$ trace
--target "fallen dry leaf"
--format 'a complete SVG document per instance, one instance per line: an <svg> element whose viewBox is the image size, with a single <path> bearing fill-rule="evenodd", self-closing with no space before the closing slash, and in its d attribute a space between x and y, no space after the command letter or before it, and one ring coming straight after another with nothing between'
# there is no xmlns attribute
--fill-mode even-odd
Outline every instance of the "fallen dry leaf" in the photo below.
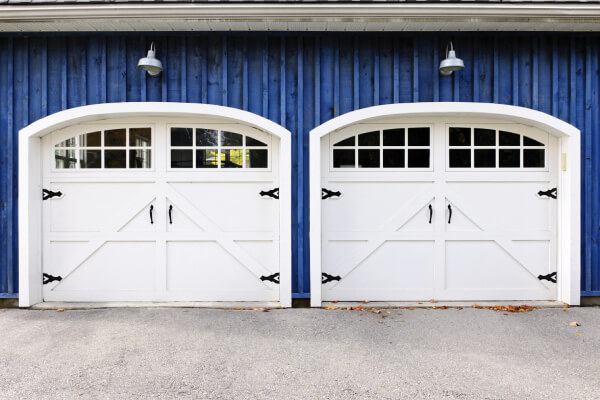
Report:
<svg viewBox="0 0 600 400"><path fill-rule="evenodd" d="M570 308L570 305L564 305L563 308L568 309L566 308Z"/></svg>
<svg viewBox="0 0 600 400"><path fill-rule="evenodd" d="M360 305L354 308L352 308L350 309L356 311L360 311L362 310L362 306Z"/></svg>
<svg viewBox="0 0 600 400"><path fill-rule="evenodd" d="M579 326L581 325L577 322L571 322L569 325L574 327Z"/></svg>
<svg viewBox="0 0 600 400"><path fill-rule="evenodd" d="M331 302L335 304L336 303L338 303L337 299L336 301Z"/></svg>
<svg viewBox="0 0 600 400"><path fill-rule="evenodd" d="M474 303L473 306L473 308L479 309L484 308L480 306L476 303Z"/></svg>
<svg viewBox="0 0 600 400"><path fill-rule="evenodd" d="M9 311L6 309L2 309L2 313L3 312Z"/></svg>
<svg viewBox="0 0 600 400"><path fill-rule="evenodd" d="M270 310L270 308L266 308L262 311L265 312L269 312Z"/></svg>
<svg viewBox="0 0 600 400"><path fill-rule="evenodd" d="M363 303L368 303L371 301L367 300L363 300Z"/></svg>
<svg viewBox="0 0 600 400"><path fill-rule="evenodd" d="M370 312L376 313L374 314L379 314L382 312L379 310L373 310Z"/></svg>
<svg viewBox="0 0 600 400"><path fill-rule="evenodd" d="M579 333L576 335L582 337L583 335L584 334L579 334Z"/></svg>
<svg viewBox="0 0 600 400"><path fill-rule="evenodd" d="M414 307L409 307L406 309L410 310L414 310L416 308Z"/></svg>
<svg viewBox="0 0 600 400"><path fill-rule="evenodd" d="M508 311L511 312L515 312L519 311L519 308L515 306L509 305L507 308Z"/></svg>
<svg viewBox="0 0 600 400"><path fill-rule="evenodd" d="M67 310L64 308L59 308L61 309L57 309L56 312L63 312Z"/></svg>
<svg viewBox="0 0 600 400"><path fill-rule="evenodd" d="M386 311L387 314L391 314L391 312L390 311Z"/></svg>
<svg viewBox="0 0 600 400"><path fill-rule="evenodd" d="M440 309L448 309L448 306L439 306L441 307L437 307Z"/></svg>
<svg viewBox="0 0 600 400"><path fill-rule="evenodd" d="M432 303L436 303L436 300L434 299L432 299L428 302Z"/></svg>
<svg viewBox="0 0 600 400"><path fill-rule="evenodd" d="M324 309L326 310L334 310L338 308L334 306L333 306L329 306Z"/></svg>
<svg viewBox="0 0 600 400"><path fill-rule="evenodd" d="M503 315L510 315L508 313L504 313Z"/></svg>

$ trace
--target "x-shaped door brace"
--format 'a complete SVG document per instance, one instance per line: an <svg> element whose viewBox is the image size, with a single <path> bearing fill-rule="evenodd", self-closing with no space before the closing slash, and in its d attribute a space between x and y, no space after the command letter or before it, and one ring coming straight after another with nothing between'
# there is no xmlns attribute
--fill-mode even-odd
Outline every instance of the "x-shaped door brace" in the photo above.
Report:
<svg viewBox="0 0 600 400"><path fill-rule="evenodd" d="M231 239L225 235L221 229L203 213L196 208L190 201L176 191L167 183L156 183L151 187L140 191L121 207L101 226L100 233L116 233L122 229L141 212L147 208L156 198L155 194L162 189L166 197L194 222L206 232L214 234L214 241L221 246L243 266L259 279L262 276L271 274L271 272L253 258ZM88 243L82 256L74 263L74 267L67 273L63 275L63 279L52 287L51 291L55 289L77 270L109 240L103 239L92 239ZM267 287L273 287L264 281L260 281Z"/></svg>
<svg viewBox="0 0 600 400"><path fill-rule="evenodd" d="M412 219L414 215L422 209L434 199L431 188L425 188L418 192L402 207L387 220L380 228L377 232L390 233L396 232ZM338 262L332 270L335 271L345 270L345 272L338 274L343 278L347 276L351 273L368 257L386 242L388 239L377 238L368 240ZM468 217L473 223L483 231L489 231L489 225L492 223L483 216L477 213L477 208L469 204L468 199L456 191L446 186L446 199L460 210L466 215L462 210L467 209L473 210ZM541 285L546 288L550 288L546 284L537 279L537 275L529 265L521 258L515 254L517 250L511 240L503 239L493 239L495 243L499 246L522 267ZM336 282L326 287L331 290L341 282Z"/></svg>

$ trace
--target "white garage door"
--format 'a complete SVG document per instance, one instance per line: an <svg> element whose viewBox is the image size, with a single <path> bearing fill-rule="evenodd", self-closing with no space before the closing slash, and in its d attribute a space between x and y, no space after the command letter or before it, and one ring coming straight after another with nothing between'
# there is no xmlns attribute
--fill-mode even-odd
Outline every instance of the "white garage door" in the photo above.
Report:
<svg viewBox="0 0 600 400"><path fill-rule="evenodd" d="M519 125L439 121L432 123L358 125L333 133L322 140L322 242L323 300L370 300L391 301L414 300L534 300L557 299L556 284L552 282L556 268L557 207L553 192L542 193L556 187L556 139L545 132Z"/></svg>
<svg viewBox="0 0 600 400"><path fill-rule="evenodd" d="M204 124L155 120L148 123L114 122L98 125L74 126L43 137L43 187L49 191L43 204L43 269L45 280L43 295L45 301L279 301L279 207L277 199L279 139L261 131L241 125Z"/></svg>

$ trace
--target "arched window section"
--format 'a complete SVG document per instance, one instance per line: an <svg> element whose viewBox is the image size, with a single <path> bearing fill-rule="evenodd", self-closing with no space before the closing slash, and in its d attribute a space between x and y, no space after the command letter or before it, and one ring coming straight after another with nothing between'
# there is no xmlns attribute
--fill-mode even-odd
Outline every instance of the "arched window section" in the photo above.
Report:
<svg viewBox="0 0 600 400"><path fill-rule="evenodd" d="M400 169L428 169L431 165L431 133L429 127L396 127L369 131L357 134L348 137L333 144L333 169L341 168Z"/></svg>
<svg viewBox="0 0 600 400"><path fill-rule="evenodd" d="M500 129L471 127L449 126L448 131L448 168L453 169L487 168L500 169L546 169L546 145L540 141L528 136Z"/></svg>
<svg viewBox="0 0 600 400"><path fill-rule="evenodd" d="M152 129L148 127L133 127L129 128L114 128L83 133L72 137L55 144L54 149L54 169L149 169L153 166L151 161L152 149Z"/></svg>
<svg viewBox="0 0 600 400"><path fill-rule="evenodd" d="M169 147L170 159L169 164L171 169L225 169L229 168L246 169L269 169L269 146L264 137L259 139L248 135L228 130L202 127L194 127L172 126L169 133Z"/></svg>

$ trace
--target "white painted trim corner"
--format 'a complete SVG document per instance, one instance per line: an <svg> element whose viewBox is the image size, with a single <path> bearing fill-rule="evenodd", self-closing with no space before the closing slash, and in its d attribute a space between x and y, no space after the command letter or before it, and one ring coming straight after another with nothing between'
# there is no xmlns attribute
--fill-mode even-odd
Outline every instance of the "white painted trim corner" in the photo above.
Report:
<svg viewBox="0 0 600 400"><path fill-rule="evenodd" d="M309 137L310 149L310 196L311 300L311 307L320 307L322 303L321 286L321 248L322 244L321 229L321 138L334 132L357 123L377 122L392 118L465 117L494 119L536 127L559 138L559 158L563 152L567 154L566 171L559 167L558 190L559 196L558 237L557 242L559 251L557 261L558 283L557 300L574 305L580 304L580 276L581 272L580 251L581 242L580 231L580 131L575 127L553 116L531 109L514 106L486 103L439 102L435 103L411 103L376 106L350 112L328 121L310 131Z"/></svg>
<svg viewBox="0 0 600 400"><path fill-rule="evenodd" d="M228 107L204 104L144 102L131 102L90 105L66 110L51 115L39 120L20 130L19 135L19 301L19 307L28 307L43 301L42 292L42 283L41 234L42 230L41 161L41 137L65 127L82 123L108 119L147 116L177 118L199 118L220 119L224 121L245 124L262 130L280 139L279 150L280 157L279 166L280 197L279 201L280 217L279 225L280 307L291 307L292 278L291 259L291 132L279 125L258 115L245 111Z"/></svg>

